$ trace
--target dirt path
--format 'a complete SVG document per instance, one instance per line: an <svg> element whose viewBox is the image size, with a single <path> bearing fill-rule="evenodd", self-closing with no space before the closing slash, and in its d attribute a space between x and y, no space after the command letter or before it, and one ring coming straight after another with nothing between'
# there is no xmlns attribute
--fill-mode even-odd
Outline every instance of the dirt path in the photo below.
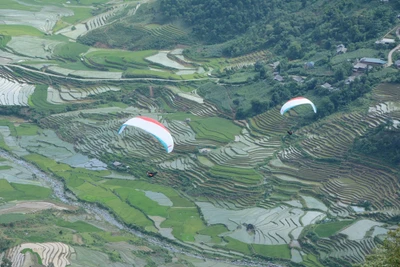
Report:
<svg viewBox="0 0 400 267"><path fill-rule="evenodd" d="M398 45L389 52L388 57L388 61L386 65L386 67L389 67L393 64L392 55L394 52L400 49L400 44ZM400 38L400 27L396 29L396 35L399 39Z"/></svg>
<svg viewBox="0 0 400 267"><path fill-rule="evenodd" d="M23 66L11 64L5 64L3 65L8 71L13 72L9 67L14 67L22 69L30 72L37 73L51 77L63 78L67 80L86 81L161 81L178 83L182 82L195 81L214 80L218 82L219 78L199 78L195 79L177 80L170 79L154 78L103 78L105 79L97 78L78 78L70 77L62 75L55 74L42 72L42 71L31 69Z"/></svg>

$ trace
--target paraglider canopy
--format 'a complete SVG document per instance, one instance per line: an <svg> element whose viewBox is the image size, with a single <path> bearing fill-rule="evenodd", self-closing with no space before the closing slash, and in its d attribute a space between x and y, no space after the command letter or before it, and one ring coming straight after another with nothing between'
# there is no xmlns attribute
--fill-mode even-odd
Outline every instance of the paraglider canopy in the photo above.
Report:
<svg viewBox="0 0 400 267"><path fill-rule="evenodd" d="M289 110L294 107L299 106L297 105L310 104L316 114L317 110L315 106L309 99L302 97L297 97L288 101L282 106L280 111L281 115L282 115Z"/></svg>
<svg viewBox="0 0 400 267"><path fill-rule="evenodd" d="M172 152L174 147L174 142L172 136L167 128L162 124L156 120L148 117L142 116L138 116L127 121L122 125L117 134L121 134L124 129L128 126L133 126L141 129L155 136L164 147L168 153Z"/></svg>

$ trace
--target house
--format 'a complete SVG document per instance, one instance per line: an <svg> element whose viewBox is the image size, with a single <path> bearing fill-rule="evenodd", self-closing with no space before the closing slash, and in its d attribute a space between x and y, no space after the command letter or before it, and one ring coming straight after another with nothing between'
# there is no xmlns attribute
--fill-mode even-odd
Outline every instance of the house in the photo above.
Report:
<svg viewBox="0 0 400 267"><path fill-rule="evenodd" d="M349 84L355 80L356 76L350 76L345 80L345 84Z"/></svg>
<svg viewBox="0 0 400 267"><path fill-rule="evenodd" d="M330 91L330 92L338 90L338 89L334 87L328 83L324 83L324 84L320 86L322 87Z"/></svg>
<svg viewBox="0 0 400 267"><path fill-rule="evenodd" d="M353 67L353 71L355 72L359 71L363 71L367 69L368 65L367 64L358 62L359 63L356 63Z"/></svg>
<svg viewBox="0 0 400 267"><path fill-rule="evenodd" d="M307 61L304 65L305 68L309 69L310 68L314 68L314 62L312 61L308 62Z"/></svg>
<svg viewBox="0 0 400 267"><path fill-rule="evenodd" d="M116 161L112 163L114 164L113 165L116 167L120 166L123 164L117 161Z"/></svg>
<svg viewBox="0 0 400 267"><path fill-rule="evenodd" d="M300 83L301 83L305 80L300 76L292 76L292 79L297 82Z"/></svg>
<svg viewBox="0 0 400 267"><path fill-rule="evenodd" d="M268 65L270 66L274 69L278 68L277 67L280 63L280 61L277 61Z"/></svg>
<svg viewBox="0 0 400 267"><path fill-rule="evenodd" d="M400 68L400 60L396 60L394 63L397 68Z"/></svg>
<svg viewBox="0 0 400 267"><path fill-rule="evenodd" d="M347 52L347 48L342 44L338 45L337 46L336 53L338 54L342 54Z"/></svg>
<svg viewBox="0 0 400 267"><path fill-rule="evenodd" d="M280 82L281 82L285 79L280 75L279 74L274 76L274 80L276 80Z"/></svg>
<svg viewBox="0 0 400 267"><path fill-rule="evenodd" d="M361 58L359 62L369 65L381 66L387 63L386 61L379 59L375 58L371 58L363 57L365 58Z"/></svg>
<svg viewBox="0 0 400 267"><path fill-rule="evenodd" d="M383 38L380 40L378 40L374 43L377 44L384 44L388 45L386 44L391 44L395 43L395 39L387 38Z"/></svg>
<svg viewBox="0 0 400 267"><path fill-rule="evenodd" d="M207 154L212 150L208 148L201 148L203 149L199 149L199 152L202 154Z"/></svg>
<svg viewBox="0 0 400 267"><path fill-rule="evenodd" d="M327 83L325 83L322 85L320 86L322 87L329 90L334 88L332 86L331 84L330 86L330 84L326 82Z"/></svg>

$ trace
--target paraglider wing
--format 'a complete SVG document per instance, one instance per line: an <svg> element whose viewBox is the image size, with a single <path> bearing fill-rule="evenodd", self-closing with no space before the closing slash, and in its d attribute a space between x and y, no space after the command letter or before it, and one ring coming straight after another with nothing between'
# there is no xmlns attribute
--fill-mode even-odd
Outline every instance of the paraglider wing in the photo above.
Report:
<svg viewBox="0 0 400 267"><path fill-rule="evenodd" d="M302 97L296 97L286 102L281 108L280 112L282 115L289 110L294 107L299 105L306 104L310 104L312 107L315 114L317 111L315 106L309 99Z"/></svg>
<svg viewBox="0 0 400 267"><path fill-rule="evenodd" d="M124 129L128 126L132 126L137 127L155 136L164 147L168 153L172 152L174 147L174 142L172 137L168 129L161 123L154 119L143 116L138 116L127 121L122 125L117 134L121 134Z"/></svg>

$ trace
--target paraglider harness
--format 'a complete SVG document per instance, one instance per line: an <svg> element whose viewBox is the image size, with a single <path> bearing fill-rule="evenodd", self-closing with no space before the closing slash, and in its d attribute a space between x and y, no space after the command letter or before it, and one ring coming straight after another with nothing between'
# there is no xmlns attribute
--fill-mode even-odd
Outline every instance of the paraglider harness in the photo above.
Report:
<svg viewBox="0 0 400 267"><path fill-rule="evenodd" d="M150 177L154 177L157 173L158 172L153 172L147 171L147 176Z"/></svg>

